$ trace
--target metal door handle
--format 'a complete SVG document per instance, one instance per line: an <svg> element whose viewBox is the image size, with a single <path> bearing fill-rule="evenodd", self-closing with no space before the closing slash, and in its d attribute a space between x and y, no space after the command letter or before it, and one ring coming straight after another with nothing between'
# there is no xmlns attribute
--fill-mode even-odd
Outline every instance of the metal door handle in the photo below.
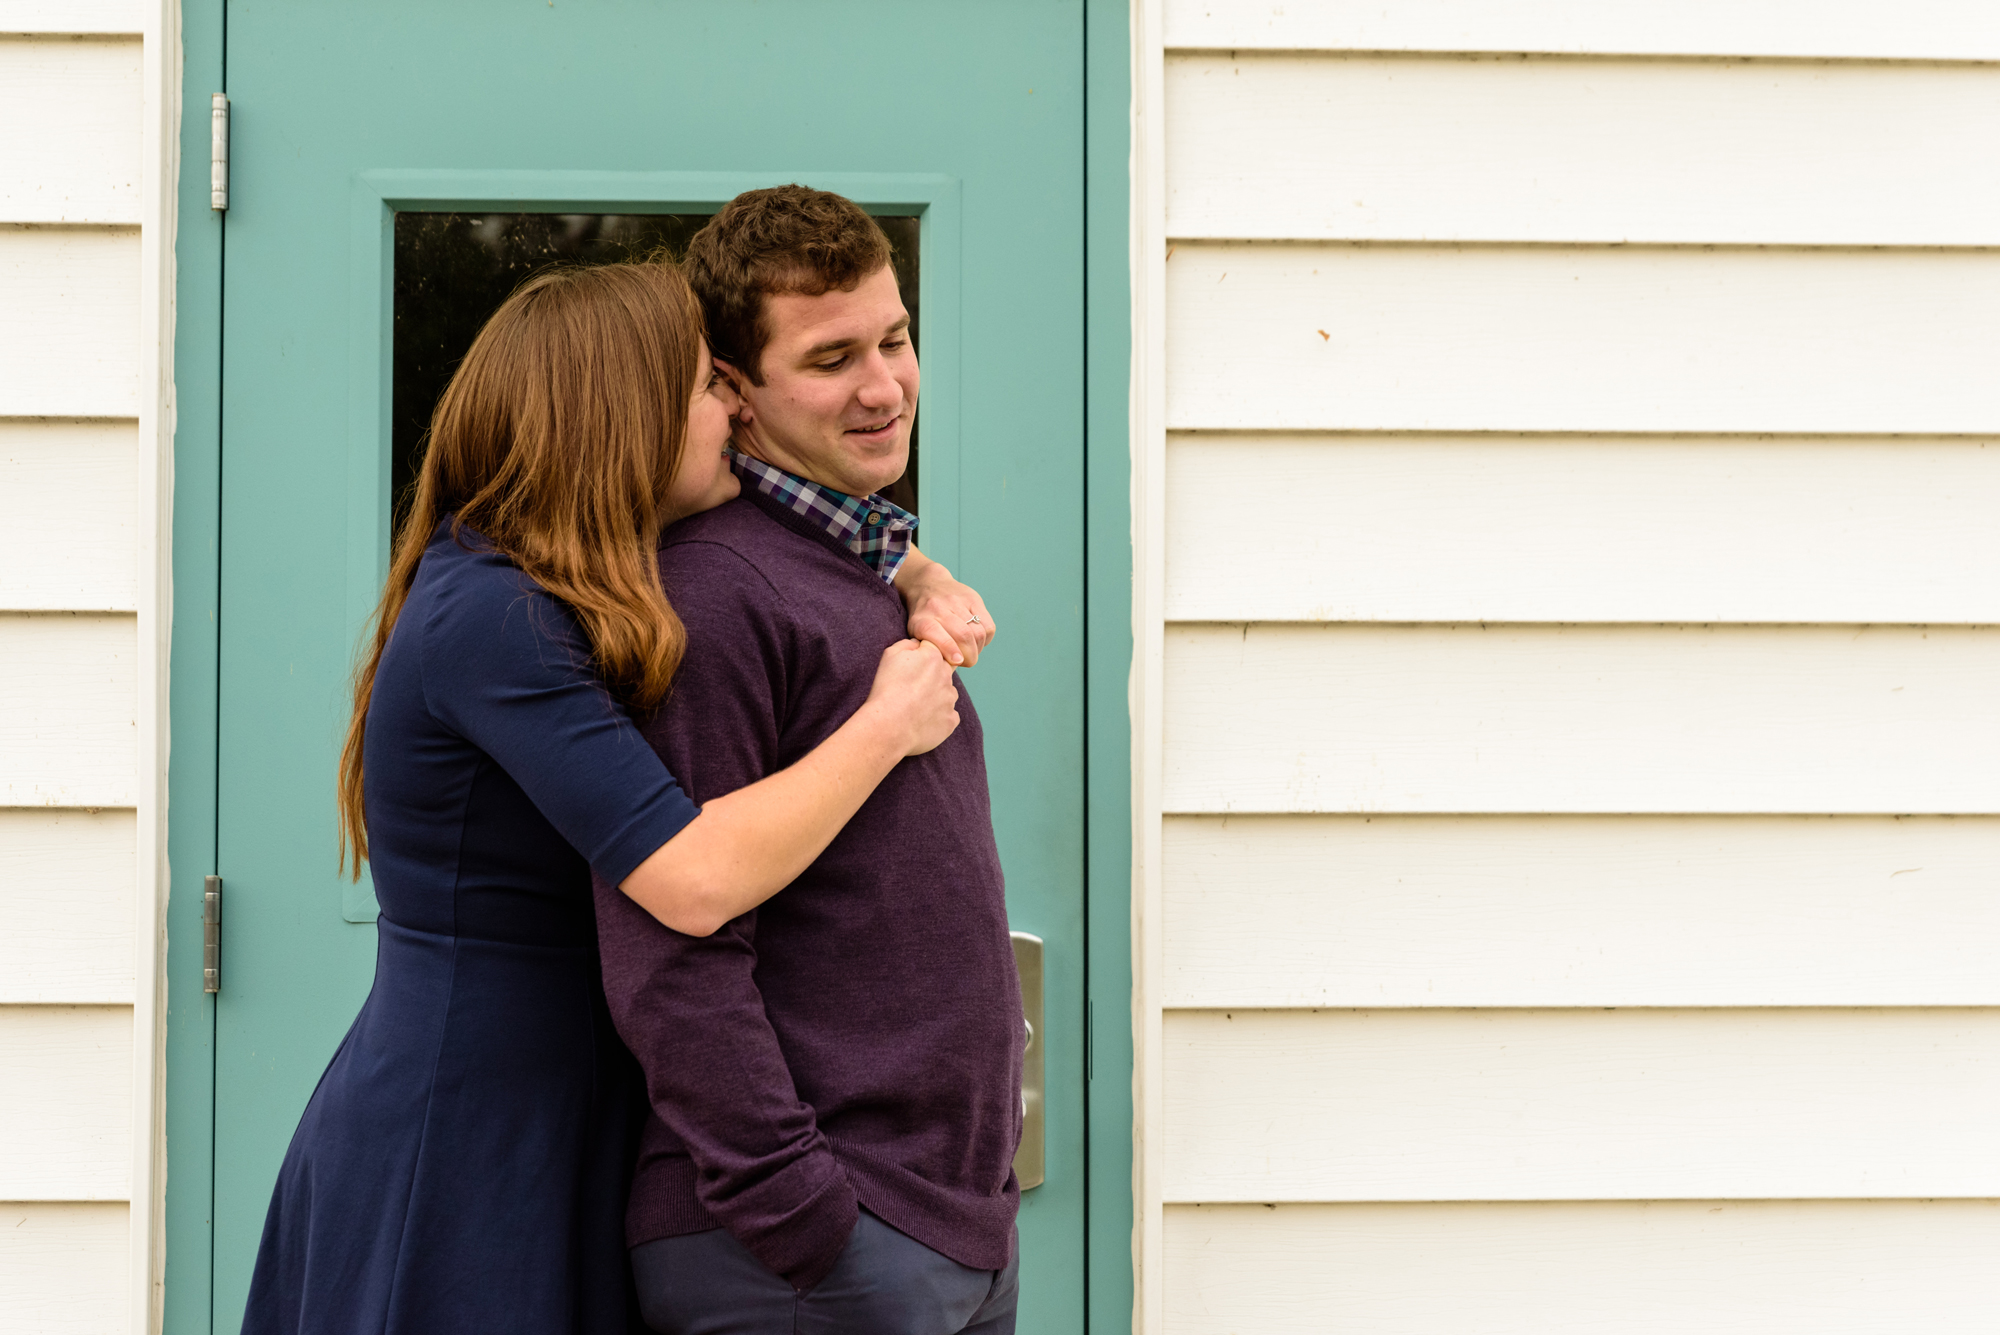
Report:
<svg viewBox="0 0 2000 1335"><path fill-rule="evenodd" d="M1045 1092L1043 966L1044 943L1040 937L1016 930L1011 936L1023 1005L1026 1032L1022 1076L1023 1129L1013 1166L1020 1188L1024 1191L1041 1185L1045 1179Z"/></svg>

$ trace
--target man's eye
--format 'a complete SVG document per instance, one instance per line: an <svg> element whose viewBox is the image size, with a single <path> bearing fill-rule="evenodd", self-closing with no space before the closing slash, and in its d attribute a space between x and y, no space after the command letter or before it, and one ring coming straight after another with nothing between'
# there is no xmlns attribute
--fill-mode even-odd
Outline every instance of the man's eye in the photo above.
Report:
<svg viewBox="0 0 2000 1335"><path fill-rule="evenodd" d="M847 356L843 355L830 360L821 362L816 364L817 368L824 371L831 371L839 369L847 360Z"/></svg>
<svg viewBox="0 0 2000 1335"><path fill-rule="evenodd" d="M881 345L883 350L893 352L903 350L908 344L908 339L899 338L886 341Z"/></svg>

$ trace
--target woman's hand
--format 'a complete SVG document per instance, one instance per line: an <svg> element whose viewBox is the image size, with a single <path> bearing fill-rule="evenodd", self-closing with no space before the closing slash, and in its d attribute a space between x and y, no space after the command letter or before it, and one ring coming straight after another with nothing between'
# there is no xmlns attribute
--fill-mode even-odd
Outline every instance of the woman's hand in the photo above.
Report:
<svg viewBox="0 0 2000 1335"><path fill-rule="evenodd" d="M958 695L952 671L934 642L912 639L896 643L883 652L870 693L856 717L869 716L895 736L905 757L924 753L941 744L959 726Z"/></svg>
<svg viewBox="0 0 2000 1335"><path fill-rule="evenodd" d="M895 585L904 598L908 615L908 632L913 638L935 645L945 661L954 666L973 666L997 631L978 592L953 578L948 570L913 547L897 574Z"/></svg>

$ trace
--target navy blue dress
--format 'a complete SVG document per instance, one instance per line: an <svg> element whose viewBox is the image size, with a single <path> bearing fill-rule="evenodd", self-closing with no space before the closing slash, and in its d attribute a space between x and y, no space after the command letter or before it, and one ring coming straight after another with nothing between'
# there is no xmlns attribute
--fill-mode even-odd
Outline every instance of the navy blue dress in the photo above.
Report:
<svg viewBox="0 0 2000 1335"><path fill-rule="evenodd" d="M433 537L377 670L363 762L373 880L381 911L374 987L307 1107L281 1169L258 1255L243 1329L247 1335L623 1335L634 1328L622 1218L644 1095L638 1068L614 1032L601 991L590 870L617 884L698 812L589 668L587 643L572 613L466 528L454 540L447 520Z"/></svg>

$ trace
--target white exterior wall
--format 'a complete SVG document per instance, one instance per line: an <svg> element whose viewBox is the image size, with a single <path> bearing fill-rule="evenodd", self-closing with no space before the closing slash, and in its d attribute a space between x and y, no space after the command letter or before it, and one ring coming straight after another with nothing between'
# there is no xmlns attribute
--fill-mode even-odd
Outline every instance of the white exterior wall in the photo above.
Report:
<svg viewBox="0 0 2000 1335"><path fill-rule="evenodd" d="M173 159L179 52L174 10L166 3L0 3L0 260L0 1332L143 1332L157 1327L163 1157L160 1149L166 684Z"/></svg>
<svg viewBox="0 0 2000 1335"><path fill-rule="evenodd" d="M1136 961L1139 1331L1164 1335L1988 1331L2000 1295L2000 573L2000 10L1988 3L1791 0L1139 0L1135 88Z"/></svg>

